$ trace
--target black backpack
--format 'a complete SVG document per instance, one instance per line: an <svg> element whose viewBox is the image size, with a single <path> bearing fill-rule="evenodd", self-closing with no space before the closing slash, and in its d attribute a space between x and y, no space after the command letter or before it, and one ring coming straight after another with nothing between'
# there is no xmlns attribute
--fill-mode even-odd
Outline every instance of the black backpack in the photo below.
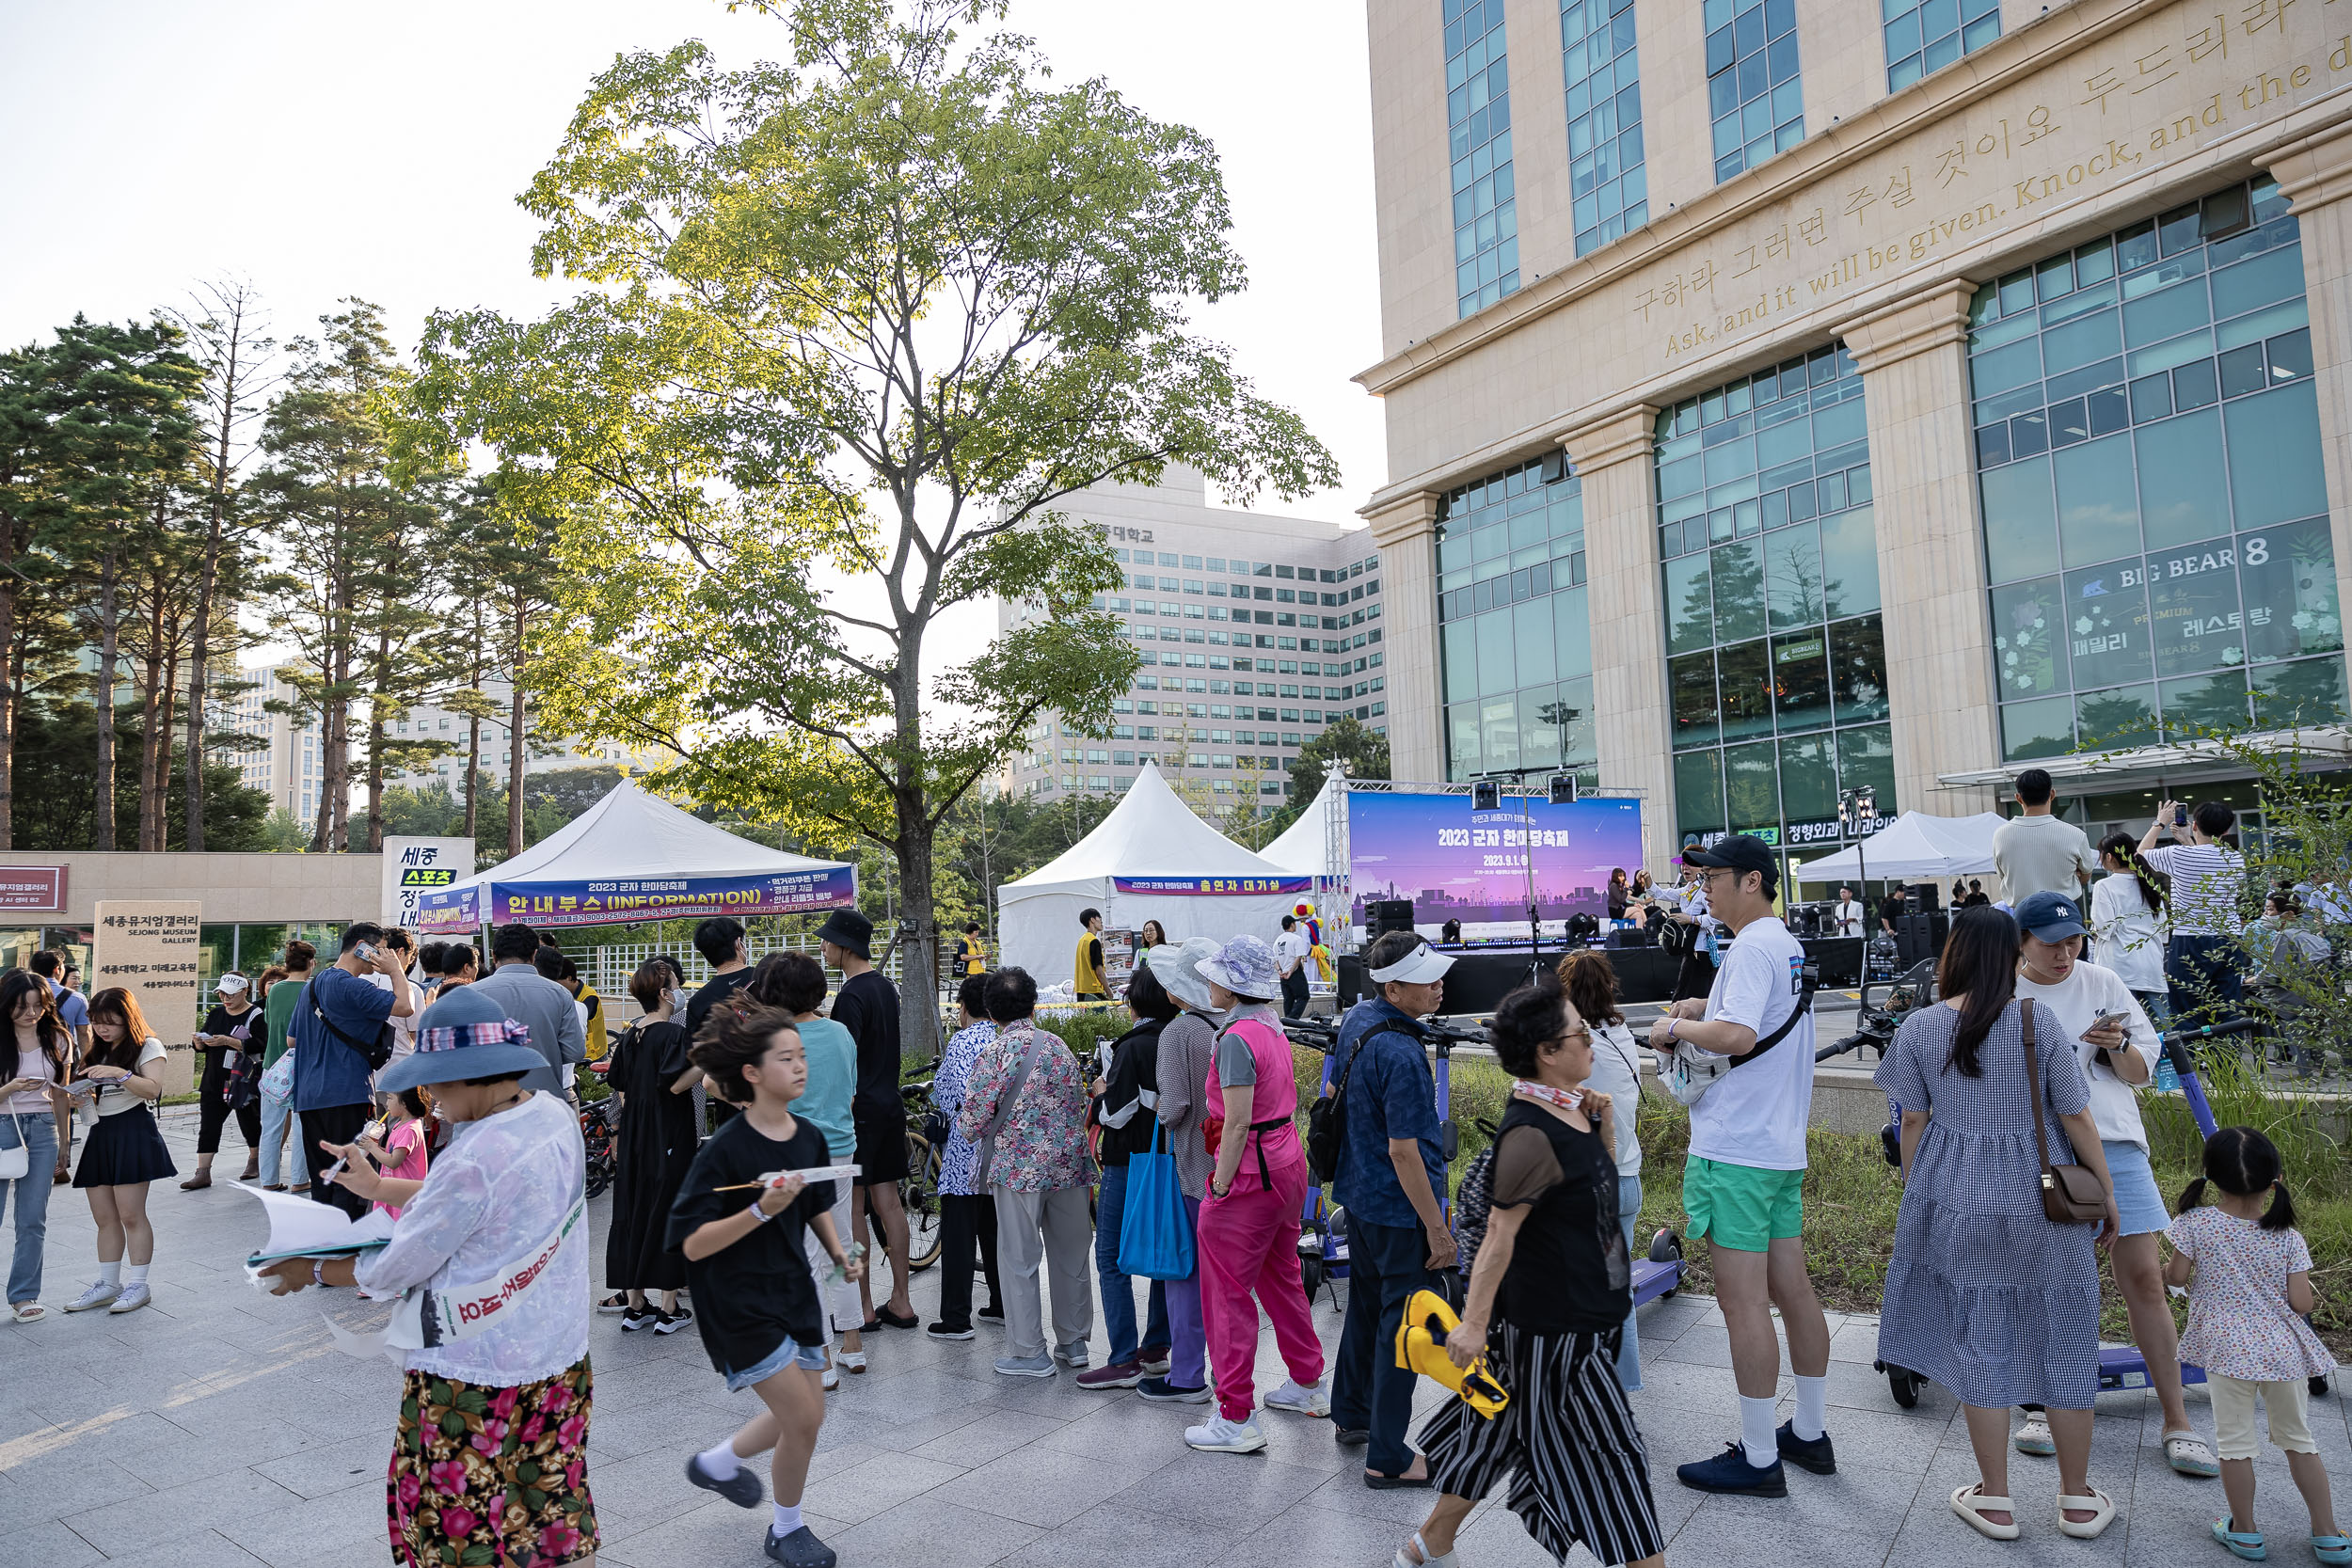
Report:
<svg viewBox="0 0 2352 1568"><path fill-rule="evenodd" d="M1317 1098L1310 1107L1305 1147L1311 1173L1319 1185L1328 1185L1336 1180L1345 1143L1344 1096L1353 1066L1364 1046L1374 1036L1388 1032L1403 1033L1419 1042L1422 1037L1416 1029L1391 1019L1361 1036L1343 1064L1330 1094Z"/></svg>
<svg viewBox="0 0 2352 1568"><path fill-rule="evenodd" d="M1456 1270L1466 1289L1487 1227L1491 1205L1491 1179L1497 1125L1482 1118L1477 1124L1488 1138L1487 1146L1473 1158L1457 1187L1454 1201L1454 1233L1457 1249Z"/></svg>

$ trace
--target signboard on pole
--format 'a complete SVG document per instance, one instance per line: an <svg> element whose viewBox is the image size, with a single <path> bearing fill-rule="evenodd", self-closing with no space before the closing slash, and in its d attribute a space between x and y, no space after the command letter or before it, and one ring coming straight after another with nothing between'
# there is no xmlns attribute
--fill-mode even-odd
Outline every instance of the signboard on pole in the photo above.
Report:
<svg viewBox="0 0 2352 1568"><path fill-rule="evenodd" d="M191 1040L199 1022L200 903L196 901L100 901L93 908L93 940L87 988L90 994L118 986L131 991L152 1032L167 1048L164 1085L167 1093L185 1093L193 1086L195 1059Z"/></svg>
<svg viewBox="0 0 2352 1568"><path fill-rule="evenodd" d="M65 864L40 865L14 864L0 866L0 910L29 912L63 912L66 907L70 867Z"/></svg>
<svg viewBox="0 0 2352 1568"><path fill-rule="evenodd" d="M475 845L471 837L387 836L383 845L381 920L387 927L416 927L420 898L427 892L446 888L473 874Z"/></svg>

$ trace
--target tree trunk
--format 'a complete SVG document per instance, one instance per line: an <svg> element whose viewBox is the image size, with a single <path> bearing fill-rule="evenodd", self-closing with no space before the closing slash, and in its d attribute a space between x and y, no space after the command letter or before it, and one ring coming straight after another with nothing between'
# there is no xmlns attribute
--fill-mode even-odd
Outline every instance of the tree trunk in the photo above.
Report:
<svg viewBox="0 0 2352 1568"><path fill-rule="evenodd" d="M164 588L160 568L154 575L147 618L147 645L140 663L143 690L139 693L142 723L140 737L138 848L143 852L160 849L160 808L168 763L159 764L157 743L160 736L159 721L164 706L163 680Z"/></svg>
<svg viewBox="0 0 2352 1568"><path fill-rule="evenodd" d="M481 740L482 723L479 715L469 715L469 739L464 794L464 835L469 838L477 837L478 818L478 779L481 762Z"/></svg>
<svg viewBox="0 0 2352 1568"><path fill-rule="evenodd" d="M524 791L526 763L525 730L527 720L527 697L522 683L526 610L518 605L514 613L512 661L510 667L508 834L506 854L511 857L523 849Z"/></svg>
<svg viewBox="0 0 2352 1568"><path fill-rule="evenodd" d="M899 756L894 800L897 828L896 852L901 894L898 940L902 963L900 988L902 1053L935 1059L938 1054L938 927L933 907L935 832L929 817L921 767L920 622L909 626L903 619L894 694Z"/></svg>
<svg viewBox="0 0 2352 1568"><path fill-rule="evenodd" d="M96 777L94 786L93 850L109 851L116 848L115 781L116 751L114 690L119 644L117 600L117 554L110 546L103 557L100 599L100 644L93 688L96 721Z"/></svg>
<svg viewBox="0 0 2352 1568"><path fill-rule="evenodd" d="M203 772L212 609L224 533L230 451L240 388L244 297L240 293L230 323L226 362L222 372L219 423L215 432L215 461L206 539L199 565L198 595L194 614L186 725L183 795L185 848L193 852L205 850Z"/></svg>
<svg viewBox="0 0 2352 1568"><path fill-rule="evenodd" d="M23 553L14 516L5 519L5 531L0 533L0 547L6 547L6 560L0 562L0 657L8 662L5 679L0 679L0 850L12 849L13 755L21 702L21 658L17 645L17 585L11 567ZM0 471L0 494L12 480L12 474Z"/></svg>
<svg viewBox="0 0 2352 1568"><path fill-rule="evenodd" d="M155 730L158 757L156 768L157 782L154 793L155 849L168 850L168 800L172 768L171 731L179 711L177 687L179 660L176 643L162 666L160 689L162 696L156 711Z"/></svg>
<svg viewBox="0 0 2352 1568"><path fill-rule="evenodd" d="M379 630L373 671L375 690L371 705L368 761L367 851L380 854L384 836L383 799L384 784L383 748L385 743L384 697L389 684L390 651L388 633Z"/></svg>

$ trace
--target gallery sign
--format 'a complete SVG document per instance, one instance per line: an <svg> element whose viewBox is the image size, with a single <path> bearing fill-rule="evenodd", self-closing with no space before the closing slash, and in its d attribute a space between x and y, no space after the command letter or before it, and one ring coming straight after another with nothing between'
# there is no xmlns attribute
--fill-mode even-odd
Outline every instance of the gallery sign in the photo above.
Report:
<svg viewBox="0 0 2352 1568"><path fill-rule="evenodd" d="M66 907L70 867L65 864L40 865L9 864L0 867L0 910L34 912L63 912Z"/></svg>
<svg viewBox="0 0 2352 1568"><path fill-rule="evenodd" d="M193 1083L194 1052L190 1041L199 1022L201 904L196 901L105 901L95 903L88 982L90 994L117 986L131 991L154 1034L168 1051L165 1070L167 1092L184 1092Z"/></svg>

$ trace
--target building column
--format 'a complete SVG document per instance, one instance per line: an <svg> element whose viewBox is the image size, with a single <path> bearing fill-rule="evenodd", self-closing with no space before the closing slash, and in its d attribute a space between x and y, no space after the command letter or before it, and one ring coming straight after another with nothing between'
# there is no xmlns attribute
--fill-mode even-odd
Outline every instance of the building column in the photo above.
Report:
<svg viewBox="0 0 2352 1568"><path fill-rule="evenodd" d="M1887 306L1846 325L1839 333L1864 375L1898 807L1954 816L1994 808L1992 789L1945 789L1939 775L1991 767L2000 762L1990 612L1969 423L1968 313L1975 285L1961 280Z"/></svg>
<svg viewBox="0 0 2352 1568"><path fill-rule="evenodd" d="M1643 800L1644 862L1661 874L1677 850L1662 592L1658 557L1653 459L1657 407L1641 404L1572 430L1559 438L1581 480L1589 608L1597 634L1592 640L1600 785L1639 791Z"/></svg>
<svg viewBox="0 0 2352 1568"><path fill-rule="evenodd" d="M2341 125L2281 150L2270 162L2270 172L2289 199L2299 224L2319 424L2340 603L2352 606L2352 127Z"/></svg>
<svg viewBox="0 0 2352 1568"><path fill-rule="evenodd" d="M1438 576L1435 534L1439 498L1436 492L1415 492L1364 512L1381 554L1387 585L1387 725L1391 752L1391 777L1403 781L1441 782L1447 778L1442 720L1443 703L1437 608Z"/></svg>

